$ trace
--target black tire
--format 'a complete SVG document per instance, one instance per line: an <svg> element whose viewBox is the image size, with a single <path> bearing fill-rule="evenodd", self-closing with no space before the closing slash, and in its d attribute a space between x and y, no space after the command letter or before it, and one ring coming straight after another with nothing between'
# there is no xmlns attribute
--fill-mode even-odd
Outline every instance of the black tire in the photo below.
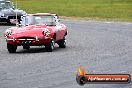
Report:
<svg viewBox="0 0 132 88"><path fill-rule="evenodd" d="M59 46L59 48L66 48L66 39L64 38L57 43Z"/></svg>
<svg viewBox="0 0 132 88"><path fill-rule="evenodd" d="M76 77L76 80L79 85L83 86L86 82L86 78L82 76L78 77Z"/></svg>
<svg viewBox="0 0 132 88"><path fill-rule="evenodd" d="M23 49L25 49L29 50L30 48L30 46L26 45L25 46L24 44Z"/></svg>
<svg viewBox="0 0 132 88"><path fill-rule="evenodd" d="M55 40L56 39L53 39L46 45L45 46L47 52L52 52L54 50Z"/></svg>
<svg viewBox="0 0 132 88"><path fill-rule="evenodd" d="M7 48L9 53L16 53L17 46L16 45L8 44L7 43Z"/></svg>

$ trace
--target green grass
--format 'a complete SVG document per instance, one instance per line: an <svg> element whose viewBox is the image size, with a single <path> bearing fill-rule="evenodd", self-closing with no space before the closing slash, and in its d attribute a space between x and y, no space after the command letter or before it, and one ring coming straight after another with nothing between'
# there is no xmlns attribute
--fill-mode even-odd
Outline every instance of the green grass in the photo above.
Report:
<svg viewBox="0 0 132 88"><path fill-rule="evenodd" d="M24 10L29 13L33 13L44 12L56 13L60 15L60 16L75 17L83 17L103 19L115 19L119 20L132 21L132 0L17 0L18 3L18 7ZM15 5L15 2L16 0L13 0Z"/></svg>

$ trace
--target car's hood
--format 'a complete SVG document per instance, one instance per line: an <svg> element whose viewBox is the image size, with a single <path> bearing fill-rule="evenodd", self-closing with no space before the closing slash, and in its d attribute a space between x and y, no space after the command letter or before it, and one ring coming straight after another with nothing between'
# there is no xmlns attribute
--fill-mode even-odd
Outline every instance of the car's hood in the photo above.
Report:
<svg viewBox="0 0 132 88"><path fill-rule="evenodd" d="M42 36L42 32L46 29L44 28L48 29L51 33L52 32L52 28L48 26L44 25L31 25L23 27L17 28L19 27L13 27L9 29L12 31L12 35L18 37L26 36L27 38L28 36L33 37L38 36Z"/></svg>

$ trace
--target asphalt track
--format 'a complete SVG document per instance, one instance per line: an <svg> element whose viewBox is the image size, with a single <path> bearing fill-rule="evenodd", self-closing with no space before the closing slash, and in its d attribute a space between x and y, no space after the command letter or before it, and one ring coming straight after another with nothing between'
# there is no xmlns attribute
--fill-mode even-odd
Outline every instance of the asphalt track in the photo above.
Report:
<svg viewBox="0 0 132 88"><path fill-rule="evenodd" d="M17 53L13 54L9 54L7 51L6 47L6 43L3 37L3 32L8 28L12 26L7 26L1 25L0 28L0 88L132 88L132 84L87 84L83 86L83 87L77 84L75 79L76 75L77 66L82 65L90 75L92 73L96 74L99 73L99 74L118 73L128 74L132 75L132 23L122 22L111 22L89 21L81 21L63 20L62 22L66 24L68 26L67 47L66 49L61 49L56 45L54 52L45 52L45 48L43 47L33 47L29 50L23 50L22 47L18 47Z"/></svg>

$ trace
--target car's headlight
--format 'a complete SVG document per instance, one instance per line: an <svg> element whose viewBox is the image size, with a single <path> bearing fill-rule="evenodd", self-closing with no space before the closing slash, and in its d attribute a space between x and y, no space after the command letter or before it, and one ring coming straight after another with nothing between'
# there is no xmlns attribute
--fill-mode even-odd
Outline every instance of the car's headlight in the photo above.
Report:
<svg viewBox="0 0 132 88"><path fill-rule="evenodd" d="M49 29L45 28L44 28L43 32L42 32L44 36L48 37L50 34L50 33Z"/></svg>
<svg viewBox="0 0 132 88"><path fill-rule="evenodd" d="M0 15L4 17L5 15L4 14Z"/></svg>
<svg viewBox="0 0 132 88"><path fill-rule="evenodd" d="M8 28L5 32L5 35L10 36L12 33L13 32L9 29Z"/></svg>
<svg viewBox="0 0 132 88"><path fill-rule="evenodd" d="M0 13L0 16L4 16L3 17L5 16L4 13Z"/></svg>

